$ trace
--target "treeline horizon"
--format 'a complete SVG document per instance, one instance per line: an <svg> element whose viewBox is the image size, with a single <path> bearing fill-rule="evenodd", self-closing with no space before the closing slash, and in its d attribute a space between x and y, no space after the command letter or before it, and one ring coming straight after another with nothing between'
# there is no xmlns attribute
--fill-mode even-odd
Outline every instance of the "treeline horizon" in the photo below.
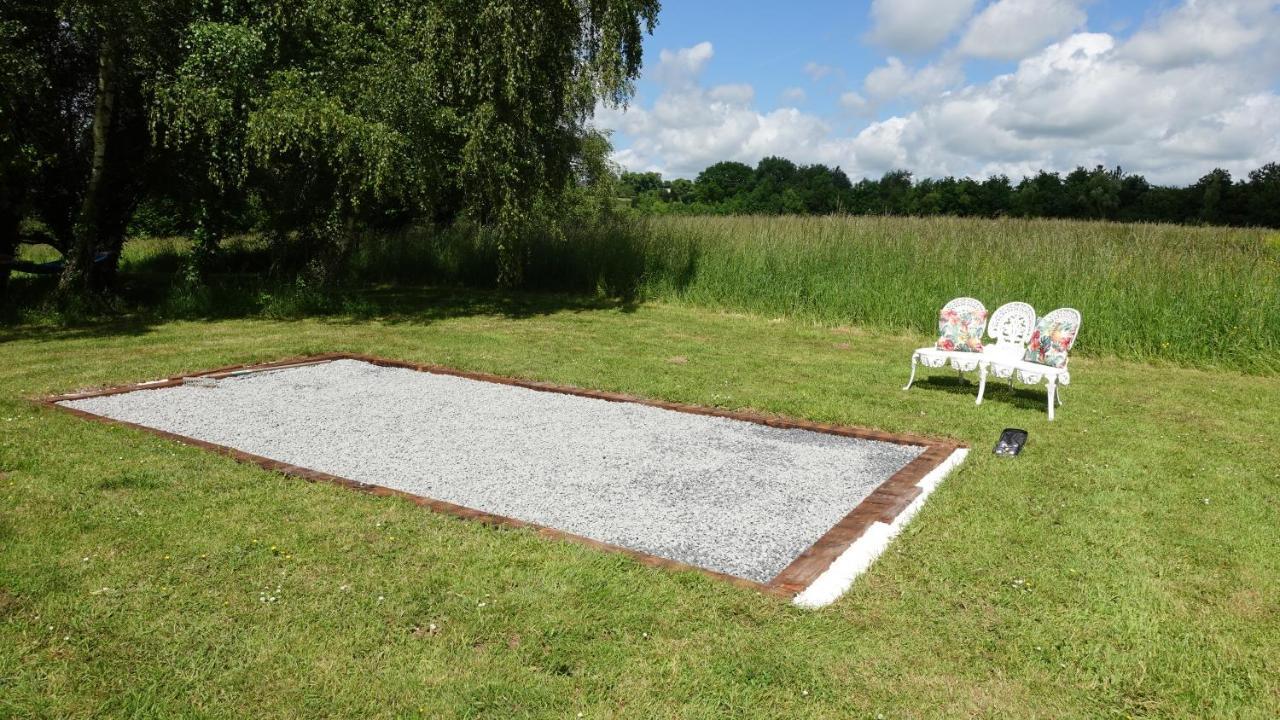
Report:
<svg viewBox="0 0 1280 720"><path fill-rule="evenodd" d="M915 180L910 170L893 169L878 179L864 178L854 182L838 167L797 164L785 158L770 155L753 167L737 161L722 161L709 166L693 179L666 179L656 172L621 172L618 193L643 214L893 215L983 217L1028 217L1267 227L1280 228L1280 163L1270 162L1236 181L1227 170L1215 168L1188 186L1153 185L1143 175L1097 165L1092 170L1081 166L1066 174L1042 170L1015 183L1006 174L983 179L946 177Z"/></svg>

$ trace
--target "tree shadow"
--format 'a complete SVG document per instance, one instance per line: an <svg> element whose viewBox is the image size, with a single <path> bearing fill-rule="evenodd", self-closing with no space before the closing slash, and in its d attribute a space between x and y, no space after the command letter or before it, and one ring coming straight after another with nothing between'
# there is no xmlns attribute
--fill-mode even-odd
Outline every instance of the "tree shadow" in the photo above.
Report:
<svg viewBox="0 0 1280 720"><path fill-rule="evenodd" d="M17 316L0 320L0 343L23 341L46 342L145 335L161 324L174 321L212 322L241 319L252 319L284 322L308 320L353 324L376 320L385 324L423 325L460 317L485 316L517 320L569 312L575 313L613 310L631 314L639 307L636 300L551 292L534 292L430 286L388 286L372 288L343 288L326 295L313 293L302 300L289 297L287 288L281 296L274 299L254 276L225 276L202 297L185 307L174 309L166 294L170 288L157 285L158 274L121 274L122 295L116 301L126 309L115 314L83 319L71 319L35 314L35 321Z"/></svg>
<svg viewBox="0 0 1280 720"><path fill-rule="evenodd" d="M465 288L417 287L385 287L359 291L350 296L351 302L344 311L326 317L337 322L361 322L373 320L391 324L425 324L461 317L486 316L517 320L569 312L574 313L614 310L632 314L638 307L637 300L575 295L566 293L481 290Z"/></svg>

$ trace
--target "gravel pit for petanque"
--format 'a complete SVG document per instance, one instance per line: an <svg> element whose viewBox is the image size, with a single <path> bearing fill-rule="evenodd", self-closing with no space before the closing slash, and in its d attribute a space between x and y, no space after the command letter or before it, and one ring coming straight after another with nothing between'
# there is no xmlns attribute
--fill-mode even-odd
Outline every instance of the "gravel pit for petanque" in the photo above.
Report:
<svg viewBox="0 0 1280 720"><path fill-rule="evenodd" d="M695 407L367 358L334 355L280 365L231 369L49 400L78 414L135 426L303 477L405 495L431 507L466 517L543 528L556 535L621 550L653 564L691 567L814 606L835 600L868 565L967 450L951 442Z"/></svg>

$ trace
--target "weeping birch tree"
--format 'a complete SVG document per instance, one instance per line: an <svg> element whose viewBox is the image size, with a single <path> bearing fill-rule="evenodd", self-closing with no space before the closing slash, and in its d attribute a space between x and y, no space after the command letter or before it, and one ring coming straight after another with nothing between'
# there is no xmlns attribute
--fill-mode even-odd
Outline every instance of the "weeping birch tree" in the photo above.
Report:
<svg viewBox="0 0 1280 720"><path fill-rule="evenodd" d="M192 274L216 251L230 210L251 196L260 207L271 237L298 250L311 273L324 282L339 275L354 238L362 229L418 219L444 224L467 218L498 238L502 282L516 285L527 260L524 237L539 222L552 222L584 154L599 153L599 138L586 123L596 105L625 103L640 69L642 39L656 24L659 0L254 0L13 0L0 5L0 66L7 71L0 124L0 213L8 249L19 213L39 219L67 260L59 286L65 296L88 294L94 285L96 251L118 251L137 201L145 192L179 192L198 229Z"/></svg>
<svg viewBox="0 0 1280 720"><path fill-rule="evenodd" d="M599 141L586 124L597 103L624 104L640 69L642 39L655 26L658 0L439 0L425 3L402 0L324 0L308 3L248 3L206 15L185 37L186 61L161 83L155 117L158 136L172 150L195 150L196 187L204 188L203 208L225 206L227 195L251 187L266 212L273 238L302 247L312 275L324 282L340 272L358 229L413 217L446 224L465 217L489 229L498 238L502 283L518 284L526 257L522 240L536 223L555 220L555 206L572 181L575 160ZM216 229L205 238L216 243Z"/></svg>

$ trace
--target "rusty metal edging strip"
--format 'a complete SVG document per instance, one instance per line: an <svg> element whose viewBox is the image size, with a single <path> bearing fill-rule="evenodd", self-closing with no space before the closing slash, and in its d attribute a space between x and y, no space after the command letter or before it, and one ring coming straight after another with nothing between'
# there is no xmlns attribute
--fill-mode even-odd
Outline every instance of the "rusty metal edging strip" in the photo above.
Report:
<svg viewBox="0 0 1280 720"><path fill-rule="evenodd" d="M327 353L258 364L239 364L153 381L84 392L36 398L37 403L90 420L138 430L312 482L329 483L382 496L399 497L441 513L494 526L531 529L546 537L583 544L597 549L624 554L648 566L693 571L740 586L783 598L795 597L828 568L831 564L876 521L889 523L921 493L918 483L956 450L966 446L961 443L850 426L825 424L748 412L684 404L448 368L441 366L406 362L355 353ZM393 367L615 402L626 402L685 413L733 419L784 429L798 429L854 438L925 447L925 451L885 481L768 583L761 583L516 519L282 462L228 447L130 422L106 417L58 404L67 401L145 390L173 387L192 377L219 377L317 364L342 359L357 360L385 367Z"/></svg>

